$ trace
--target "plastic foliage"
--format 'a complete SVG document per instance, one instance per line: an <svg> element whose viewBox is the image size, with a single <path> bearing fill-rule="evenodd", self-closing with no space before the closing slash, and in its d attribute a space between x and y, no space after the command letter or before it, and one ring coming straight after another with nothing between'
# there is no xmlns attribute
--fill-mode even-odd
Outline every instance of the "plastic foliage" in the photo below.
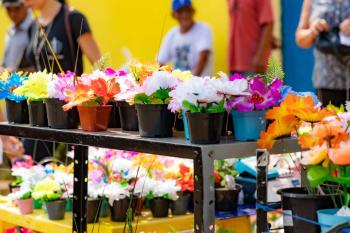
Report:
<svg viewBox="0 0 350 233"><path fill-rule="evenodd" d="M285 74L281 63L276 57L272 56L269 59L268 64L268 68L266 73L263 77L265 83L269 84L273 82L276 78L283 81L285 76Z"/></svg>
<svg viewBox="0 0 350 233"><path fill-rule="evenodd" d="M221 186L222 187L226 187L227 185L227 181L226 176L230 176L233 178L237 176L238 174L238 173L234 168L234 166L235 160L215 160L214 163L214 174L215 182Z"/></svg>
<svg viewBox="0 0 350 233"><path fill-rule="evenodd" d="M63 195L63 190L62 190L60 185L51 178L49 177L48 177L43 180L38 182L34 188L33 190L32 197L37 200L41 200L45 202L50 202L58 200L60 200Z"/></svg>
<svg viewBox="0 0 350 233"><path fill-rule="evenodd" d="M19 73L14 73L10 75L9 73L6 75L3 74L1 79L0 80L0 99L6 99L17 102L18 103L26 99L26 97L22 95L17 95L13 93L13 90L18 87L22 86L24 81L28 79L27 78Z"/></svg>

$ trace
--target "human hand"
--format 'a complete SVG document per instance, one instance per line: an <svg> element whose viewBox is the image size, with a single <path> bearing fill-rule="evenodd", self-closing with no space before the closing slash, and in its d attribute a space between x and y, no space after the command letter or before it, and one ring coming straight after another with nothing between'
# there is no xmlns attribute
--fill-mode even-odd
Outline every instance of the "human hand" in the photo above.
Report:
<svg viewBox="0 0 350 233"><path fill-rule="evenodd" d="M8 158L12 160L17 158L21 156L23 156L24 152L25 152L24 147L22 143L18 138L14 137L2 137L3 143L4 152Z"/></svg>
<svg viewBox="0 0 350 233"><path fill-rule="evenodd" d="M316 37L322 32L330 31L329 30L329 26L326 20L322 19L317 19L319 20L314 21L311 26L310 29L313 35Z"/></svg>
<svg viewBox="0 0 350 233"><path fill-rule="evenodd" d="M340 30L344 35L349 36L350 36L350 19L345 19L340 25Z"/></svg>

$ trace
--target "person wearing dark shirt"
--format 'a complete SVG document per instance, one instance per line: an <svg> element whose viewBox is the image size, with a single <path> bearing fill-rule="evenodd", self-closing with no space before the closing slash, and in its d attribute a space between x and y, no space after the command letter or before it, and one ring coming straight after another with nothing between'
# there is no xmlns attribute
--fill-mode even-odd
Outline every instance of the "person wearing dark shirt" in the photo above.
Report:
<svg viewBox="0 0 350 233"><path fill-rule="evenodd" d="M73 71L78 75L83 74L83 63L82 54L85 54L93 65L101 57L99 49L90 29L89 25L85 16L76 10L71 10L65 3L65 1L51 0L23 0L27 7L39 12L39 15L29 30L30 38L30 43L26 52L24 61L32 70L41 71L45 69L53 73L57 73L69 71Z"/></svg>
<svg viewBox="0 0 350 233"><path fill-rule="evenodd" d="M25 5L29 8L38 13L36 18L28 32L31 38L24 57L22 61L22 66L28 67L27 70L40 71L46 70L54 73L58 73L70 71L75 72L78 76L82 74L84 70L82 56L84 53L92 64L96 63L101 57L99 49L90 29L89 25L85 16L79 12L70 8L63 0L24 0ZM33 157L38 161L48 156L53 156L54 144L39 141L35 142L30 140L26 140L24 144L26 153L34 155Z"/></svg>

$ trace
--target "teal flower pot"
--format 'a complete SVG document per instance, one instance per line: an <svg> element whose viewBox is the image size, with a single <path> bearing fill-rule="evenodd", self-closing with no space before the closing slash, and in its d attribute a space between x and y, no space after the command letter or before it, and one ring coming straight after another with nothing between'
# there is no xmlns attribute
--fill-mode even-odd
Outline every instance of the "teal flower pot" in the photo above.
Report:
<svg viewBox="0 0 350 233"><path fill-rule="evenodd" d="M66 199L65 211L68 212L72 212L73 208L73 206L72 199L68 198L70 199Z"/></svg>
<svg viewBox="0 0 350 233"><path fill-rule="evenodd" d="M340 217L335 215L339 209L323 209L325 210L321 210L317 211L318 221L321 225L322 232L325 232L330 229L329 228L337 225L341 223L346 222L350 223L350 217Z"/></svg>
<svg viewBox="0 0 350 233"><path fill-rule="evenodd" d="M232 116L235 139L238 141L255 141L259 139L260 137L260 133L266 129L267 123L265 116L266 111L259 111L243 112L239 112L234 110L233 112L232 110Z"/></svg>

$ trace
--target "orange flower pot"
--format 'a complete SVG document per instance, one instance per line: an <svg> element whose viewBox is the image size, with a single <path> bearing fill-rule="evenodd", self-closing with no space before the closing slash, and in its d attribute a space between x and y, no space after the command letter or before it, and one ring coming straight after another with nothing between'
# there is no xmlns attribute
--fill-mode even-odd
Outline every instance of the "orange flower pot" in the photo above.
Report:
<svg viewBox="0 0 350 233"><path fill-rule="evenodd" d="M78 110L80 119L80 122L82 130L92 132L104 131L107 130L110 117L110 113L112 108L112 106L108 105L104 106L78 106Z"/></svg>

